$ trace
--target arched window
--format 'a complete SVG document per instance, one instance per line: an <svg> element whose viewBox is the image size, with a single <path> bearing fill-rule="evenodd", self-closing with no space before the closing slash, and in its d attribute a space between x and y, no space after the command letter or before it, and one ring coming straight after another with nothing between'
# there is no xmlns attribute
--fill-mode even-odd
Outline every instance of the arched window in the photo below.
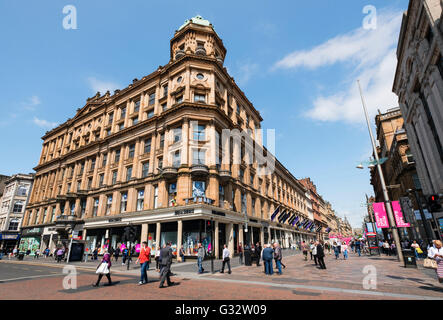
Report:
<svg viewBox="0 0 443 320"><path fill-rule="evenodd" d="M19 224L20 221L17 219L12 219L11 221L10 219L8 231L14 231L18 230Z"/></svg>

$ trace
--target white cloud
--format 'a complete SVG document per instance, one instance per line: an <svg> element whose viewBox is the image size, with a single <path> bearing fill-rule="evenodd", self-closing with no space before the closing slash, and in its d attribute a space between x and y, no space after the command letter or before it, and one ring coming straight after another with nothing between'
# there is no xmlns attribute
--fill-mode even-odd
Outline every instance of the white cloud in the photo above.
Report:
<svg viewBox="0 0 443 320"><path fill-rule="evenodd" d="M41 104L41 101L39 97L34 95L35 96L31 96L33 97L28 98L28 100L23 103L25 109L30 110L35 110L35 108L36 106Z"/></svg>
<svg viewBox="0 0 443 320"><path fill-rule="evenodd" d="M392 85L397 61L395 53L402 16L402 12L384 12L377 16L377 29L366 30L361 27L343 35L339 35L310 50L295 51L274 64L274 70L283 68L288 69L306 68L313 70L321 67L340 63L345 65L345 70L335 83L341 83L341 87L336 93L329 95L320 95L313 99L313 108L307 111L305 115L313 119L323 121L344 121L352 123L365 121L362 109L360 96L356 80L360 81L370 116L374 115L377 109L386 109L398 106L397 98L392 91Z"/></svg>
<svg viewBox="0 0 443 320"><path fill-rule="evenodd" d="M94 77L90 77L87 79L90 86L94 93L98 91L102 94L107 93L105 92L109 90L112 94L112 91L121 87L119 84L113 82L100 80Z"/></svg>
<svg viewBox="0 0 443 320"><path fill-rule="evenodd" d="M47 129L51 129L57 126L58 124L59 123L53 122L51 122L43 119L39 119L36 117L34 117L33 122L40 127Z"/></svg>

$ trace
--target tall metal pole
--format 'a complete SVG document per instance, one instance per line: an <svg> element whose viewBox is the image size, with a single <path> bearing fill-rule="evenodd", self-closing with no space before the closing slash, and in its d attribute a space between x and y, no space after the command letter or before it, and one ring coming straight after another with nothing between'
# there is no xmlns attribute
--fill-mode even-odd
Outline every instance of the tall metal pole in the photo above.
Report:
<svg viewBox="0 0 443 320"><path fill-rule="evenodd" d="M363 107L365 115L369 133L373 149L374 156L376 160L377 164L377 168L382 188L385 205L386 211L389 219L394 240L396 246L398 261L402 263L404 262L403 254L402 253L400 240L397 227L394 218L391 205L388 194L383 174L378 155L377 151L374 137L371 130L369 118L359 80L357 80Z"/></svg>

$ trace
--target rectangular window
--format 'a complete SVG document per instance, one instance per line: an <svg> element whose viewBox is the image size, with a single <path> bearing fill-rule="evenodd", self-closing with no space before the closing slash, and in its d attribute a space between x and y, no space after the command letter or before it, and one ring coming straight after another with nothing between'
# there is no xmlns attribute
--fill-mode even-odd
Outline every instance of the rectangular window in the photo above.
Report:
<svg viewBox="0 0 443 320"><path fill-rule="evenodd" d="M75 203L73 200L70 204L70 214L73 215L75 214Z"/></svg>
<svg viewBox="0 0 443 320"><path fill-rule="evenodd" d="M86 199L81 199L80 203L81 209L81 216L83 217L85 215L86 209Z"/></svg>
<svg viewBox="0 0 443 320"><path fill-rule="evenodd" d="M122 214L123 213L126 212L127 206L127 193L125 192L123 193L121 193L121 206L120 210Z"/></svg>
<svg viewBox="0 0 443 320"><path fill-rule="evenodd" d="M164 85L166 86L163 86L163 97L166 97L168 94L168 85Z"/></svg>
<svg viewBox="0 0 443 320"><path fill-rule="evenodd" d="M121 114L120 119L124 119L126 116L126 107L122 107L124 108L121 108Z"/></svg>
<svg viewBox="0 0 443 320"><path fill-rule="evenodd" d="M138 117L134 117L132 120L133 125L134 125L138 124L139 120L138 121Z"/></svg>
<svg viewBox="0 0 443 320"><path fill-rule="evenodd" d="M155 93L151 93L149 96L149 105L153 105L155 102Z"/></svg>
<svg viewBox="0 0 443 320"><path fill-rule="evenodd" d="M151 149L151 138L147 139L145 139L144 142L144 153L147 154L145 153L150 153Z"/></svg>
<svg viewBox="0 0 443 320"><path fill-rule="evenodd" d="M181 160L180 154L180 150L178 150L174 153L173 158L173 167L178 168L180 166Z"/></svg>
<svg viewBox="0 0 443 320"><path fill-rule="evenodd" d="M139 112L140 106L140 100L136 100L138 101L135 101L134 106L134 112Z"/></svg>
<svg viewBox="0 0 443 320"><path fill-rule="evenodd" d="M100 174L99 177L99 187L102 187L104 182L104 174Z"/></svg>
<svg viewBox="0 0 443 320"><path fill-rule="evenodd" d="M24 204L23 201L16 201L14 204L13 209L13 213L21 213L23 209Z"/></svg>
<svg viewBox="0 0 443 320"><path fill-rule="evenodd" d="M161 157L159 158L158 159L158 166L161 170L163 167L163 158Z"/></svg>
<svg viewBox="0 0 443 320"><path fill-rule="evenodd" d="M21 185L18 187L17 194L19 196L27 196L27 194L28 190L26 186ZM62 177L63 179L63 176Z"/></svg>
<svg viewBox="0 0 443 320"><path fill-rule="evenodd" d="M103 154L102 168L103 167L105 167L107 163L107 154Z"/></svg>
<svg viewBox="0 0 443 320"><path fill-rule="evenodd" d="M129 151L128 158L130 159L134 158L135 148L135 144L131 144L129 147Z"/></svg>
<svg viewBox="0 0 443 320"><path fill-rule="evenodd" d="M87 185L87 189L90 190L92 186L92 177L89 177L88 180Z"/></svg>
<svg viewBox="0 0 443 320"><path fill-rule="evenodd" d="M130 167L127 167L127 171L126 180L127 181L131 180L132 176L132 166L128 166Z"/></svg>
<svg viewBox="0 0 443 320"><path fill-rule="evenodd" d="M154 209L158 208L158 186L154 186Z"/></svg>
<svg viewBox="0 0 443 320"><path fill-rule="evenodd" d="M50 222L54 222L56 216L55 215L56 208L57 207L53 206L51 212L51 217Z"/></svg>
<svg viewBox="0 0 443 320"><path fill-rule="evenodd" d="M163 134L161 134L160 139L160 148L163 148L164 146L165 135Z"/></svg>
<svg viewBox="0 0 443 320"><path fill-rule="evenodd" d="M171 207L173 207L177 205L176 201L177 191L177 184L175 183L171 183L169 184L168 195L168 205Z"/></svg>
<svg viewBox="0 0 443 320"><path fill-rule="evenodd" d="M116 170L112 172L112 185L116 184L117 180L117 172Z"/></svg>
<svg viewBox="0 0 443 320"><path fill-rule="evenodd" d="M81 190L81 180L80 180L78 181L77 182L77 191Z"/></svg>
<svg viewBox="0 0 443 320"><path fill-rule="evenodd" d="M113 199L112 195L108 195L107 198L106 211L106 215L109 215L111 213L112 199Z"/></svg>
<svg viewBox="0 0 443 320"><path fill-rule="evenodd" d="M93 217L96 217L98 212L99 200L99 198L94 198L93 214Z"/></svg>
<svg viewBox="0 0 443 320"><path fill-rule="evenodd" d="M149 168L149 162L144 162L142 165L142 177L144 178L148 176Z"/></svg>
<svg viewBox="0 0 443 320"><path fill-rule="evenodd" d="M118 163L120 160L120 149L119 149L115 151L115 154L114 163Z"/></svg>
<svg viewBox="0 0 443 320"><path fill-rule="evenodd" d="M111 129L107 129L106 133L108 137L109 136L111 135Z"/></svg>
<svg viewBox="0 0 443 320"><path fill-rule="evenodd" d="M81 163L80 174L83 174L85 165L84 163Z"/></svg>
<svg viewBox="0 0 443 320"><path fill-rule="evenodd" d="M137 211L142 211L144 208L144 190L138 190L137 193Z"/></svg>
<svg viewBox="0 0 443 320"><path fill-rule="evenodd" d="M113 121L113 117L114 113L113 112L109 114L108 123L108 125L111 125Z"/></svg>
<svg viewBox="0 0 443 320"><path fill-rule="evenodd" d="M242 183L243 181L244 183L244 171L245 170L241 169L239 171L239 177Z"/></svg>
<svg viewBox="0 0 443 320"><path fill-rule="evenodd" d="M205 187L205 181L193 181L192 184L192 196L195 197L204 197L206 188Z"/></svg>
<svg viewBox="0 0 443 320"><path fill-rule="evenodd" d="M91 165L90 169L91 171L95 169L96 159L95 158L91 160Z"/></svg>
<svg viewBox="0 0 443 320"><path fill-rule="evenodd" d="M254 175L252 174L250 174L250 184L252 188L254 184Z"/></svg>
<svg viewBox="0 0 443 320"><path fill-rule="evenodd" d="M176 97L176 103L180 103L183 102L183 96L178 96L180 97Z"/></svg>
<svg viewBox="0 0 443 320"><path fill-rule="evenodd" d="M181 127L179 128L177 128L173 129L173 143L175 143L181 141L182 131Z"/></svg>
<svg viewBox="0 0 443 320"><path fill-rule="evenodd" d="M193 127L193 140L200 141L204 141L205 139L205 125L197 125Z"/></svg>
<svg viewBox="0 0 443 320"><path fill-rule="evenodd" d="M148 112L147 116L148 118L148 119L153 117L154 115L154 109L153 109L149 111Z"/></svg>
<svg viewBox="0 0 443 320"><path fill-rule="evenodd" d="M122 124L119 124L119 131L123 130L124 128L124 123L120 123Z"/></svg>
<svg viewBox="0 0 443 320"><path fill-rule="evenodd" d="M193 151L193 164L196 165L204 165L205 163L205 150L197 149Z"/></svg>
<svg viewBox="0 0 443 320"><path fill-rule="evenodd" d="M165 112L167 109L167 103L164 103L160 106L162 107L162 111Z"/></svg>
<svg viewBox="0 0 443 320"><path fill-rule="evenodd" d="M206 96L201 94L195 94L194 97L194 102L205 102L205 100Z"/></svg>
<svg viewBox="0 0 443 320"><path fill-rule="evenodd" d="M224 208L224 194L225 194L224 190L224 186L219 185L219 203L220 207Z"/></svg>

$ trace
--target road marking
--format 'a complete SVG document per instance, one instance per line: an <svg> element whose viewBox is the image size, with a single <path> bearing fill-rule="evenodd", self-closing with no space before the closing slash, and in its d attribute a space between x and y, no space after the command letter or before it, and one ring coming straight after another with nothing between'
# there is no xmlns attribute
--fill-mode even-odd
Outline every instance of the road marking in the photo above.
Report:
<svg viewBox="0 0 443 320"><path fill-rule="evenodd" d="M26 277L15 278L5 279L0 279L0 283L9 282L9 281L22 280L38 278L47 277L51 277L55 276L64 275L63 273L59 273L61 274L45 275L32 276Z"/></svg>

